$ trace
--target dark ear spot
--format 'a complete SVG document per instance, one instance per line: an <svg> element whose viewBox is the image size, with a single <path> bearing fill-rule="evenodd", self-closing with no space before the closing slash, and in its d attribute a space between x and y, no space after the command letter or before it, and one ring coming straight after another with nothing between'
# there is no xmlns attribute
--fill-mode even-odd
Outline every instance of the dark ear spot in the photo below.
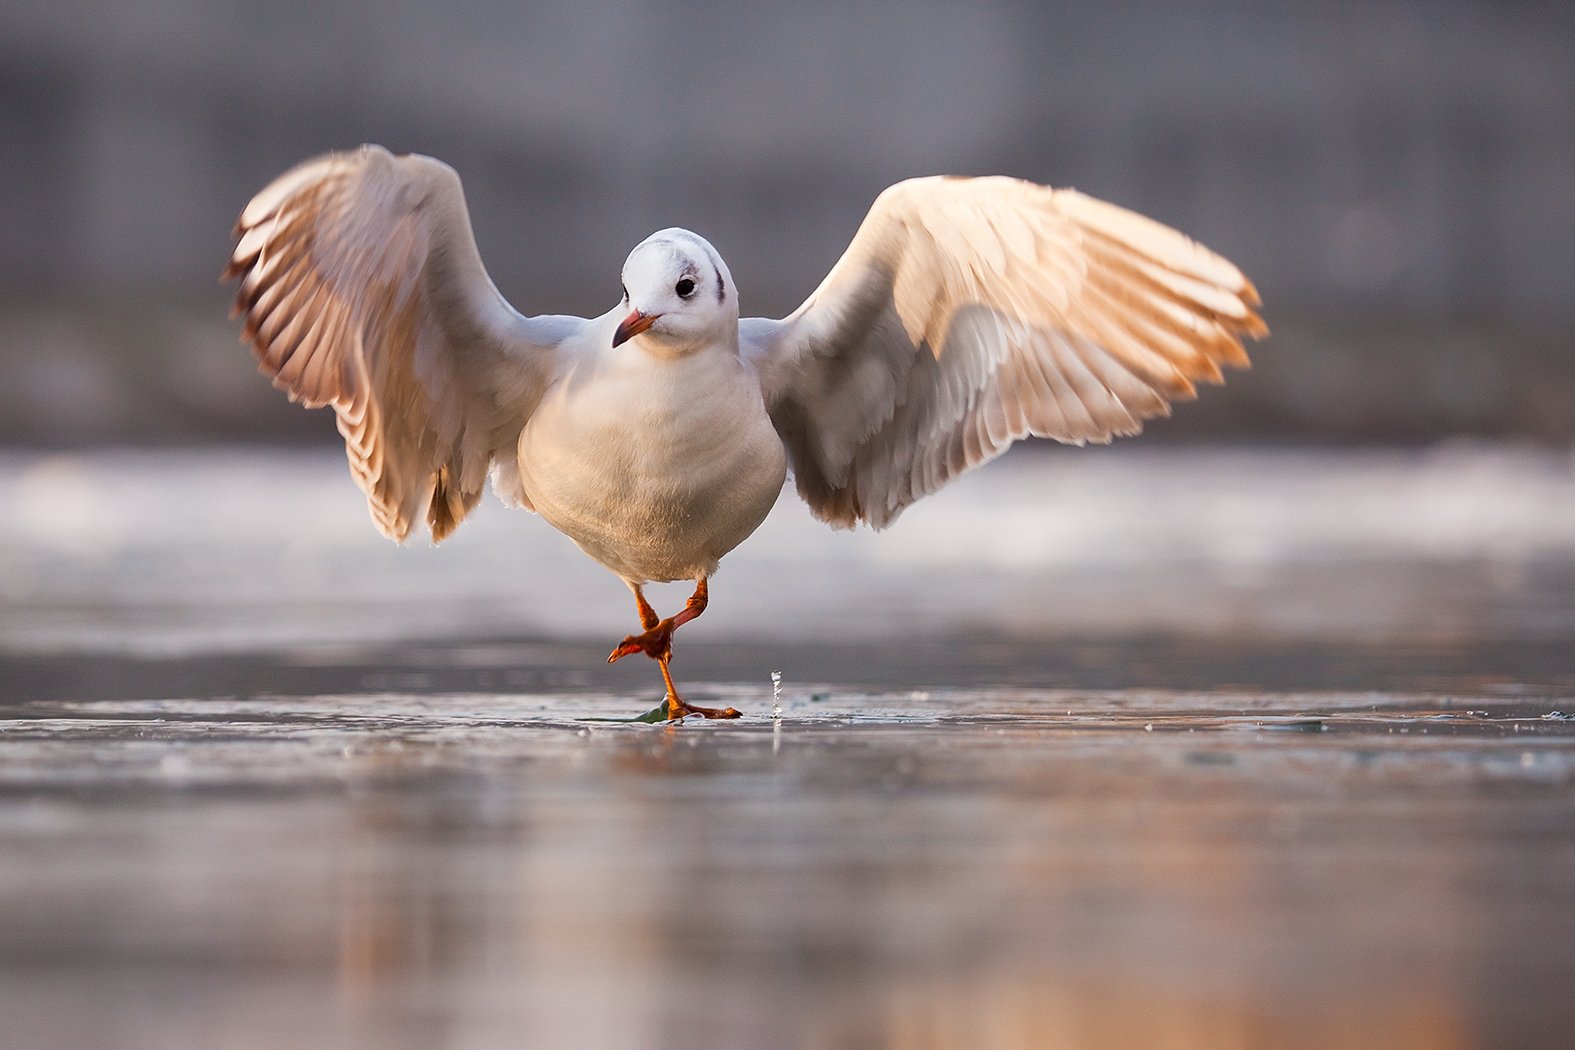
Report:
<svg viewBox="0 0 1575 1050"><path fill-rule="evenodd" d="M713 264L713 268L717 286L717 295L719 303L725 303L725 283L719 268Z"/></svg>

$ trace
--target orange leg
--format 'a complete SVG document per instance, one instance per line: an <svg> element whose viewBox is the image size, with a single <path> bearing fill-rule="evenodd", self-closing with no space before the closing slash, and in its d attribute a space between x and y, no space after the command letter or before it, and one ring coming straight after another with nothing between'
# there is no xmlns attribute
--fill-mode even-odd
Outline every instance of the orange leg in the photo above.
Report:
<svg viewBox="0 0 1575 1050"><path fill-rule="evenodd" d="M608 659L609 664L637 652L643 652L653 659L662 660L671 653L671 636L677 628L702 614L708 603L708 583L703 577L697 581L696 590L688 600L684 609L674 616L660 621L638 585L632 585L644 632L639 635L629 635L614 650Z"/></svg>
<svg viewBox="0 0 1575 1050"><path fill-rule="evenodd" d="M658 615L644 597L642 589L637 585L632 588L637 601L637 606L642 628L648 631L656 627L659 621Z"/></svg>
<svg viewBox="0 0 1575 1050"><path fill-rule="evenodd" d="M691 714L707 718L733 719L741 716L733 707L718 709L689 704L678 695L669 667L672 651L671 641L673 632L679 627L702 614L708 603L708 581L703 577L698 580L696 589L679 614L660 621L638 585L631 585L635 595L642 626L645 630L641 635L629 635L608 657L609 664L637 652L642 652L659 662L667 692L668 718L676 721Z"/></svg>

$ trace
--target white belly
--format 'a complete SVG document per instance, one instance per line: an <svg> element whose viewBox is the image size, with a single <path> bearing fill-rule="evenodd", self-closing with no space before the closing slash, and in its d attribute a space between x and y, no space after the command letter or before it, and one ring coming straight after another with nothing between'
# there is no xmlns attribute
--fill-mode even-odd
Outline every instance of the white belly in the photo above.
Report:
<svg viewBox="0 0 1575 1050"><path fill-rule="evenodd" d="M631 583L693 579L715 572L719 559L755 530L775 503L785 479L785 454L760 398L757 380L736 357L715 355L658 361L631 347L625 359L611 363L589 359L547 393L521 435L518 460L522 488L537 511L595 559Z"/></svg>

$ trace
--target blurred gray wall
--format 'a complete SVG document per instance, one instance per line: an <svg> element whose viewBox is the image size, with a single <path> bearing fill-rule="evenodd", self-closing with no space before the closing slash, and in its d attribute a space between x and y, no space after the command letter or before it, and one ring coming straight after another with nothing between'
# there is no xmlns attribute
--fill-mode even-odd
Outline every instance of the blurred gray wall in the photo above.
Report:
<svg viewBox="0 0 1575 1050"><path fill-rule="evenodd" d="M500 287L524 311L602 312L617 298L617 270L629 248L654 228L677 224L700 230L730 259L748 313L788 312L831 266L879 189L911 174L1002 172L1077 187L1168 221L1234 259L1262 289L1275 337L1256 351L1257 369L1155 428L1164 435L1239 439L1414 440L1464 433L1575 440L1575 3L1467 2L1104 4L1063 11L1027 0L899 4L457 0L451 4L141 0L108 4L7 0L0 24L0 441L65 442L328 435L267 389L223 318L228 296L216 283L238 208L275 173L315 152L369 141L444 157L463 174L483 255Z"/></svg>

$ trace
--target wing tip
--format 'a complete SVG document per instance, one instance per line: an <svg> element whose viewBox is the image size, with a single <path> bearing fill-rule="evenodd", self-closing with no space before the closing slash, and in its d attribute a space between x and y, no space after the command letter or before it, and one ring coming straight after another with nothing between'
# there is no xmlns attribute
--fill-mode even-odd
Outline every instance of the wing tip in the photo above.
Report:
<svg viewBox="0 0 1575 1050"><path fill-rule="evenodd" d="M1243 332L1255 340L1261 340L1267 338L1271 333L1269 327L1260 314L1254 310L1249 310L1247 318L1243 322L1241 326ZM1260 305L1255 299L1253 306Z"/></svg>

